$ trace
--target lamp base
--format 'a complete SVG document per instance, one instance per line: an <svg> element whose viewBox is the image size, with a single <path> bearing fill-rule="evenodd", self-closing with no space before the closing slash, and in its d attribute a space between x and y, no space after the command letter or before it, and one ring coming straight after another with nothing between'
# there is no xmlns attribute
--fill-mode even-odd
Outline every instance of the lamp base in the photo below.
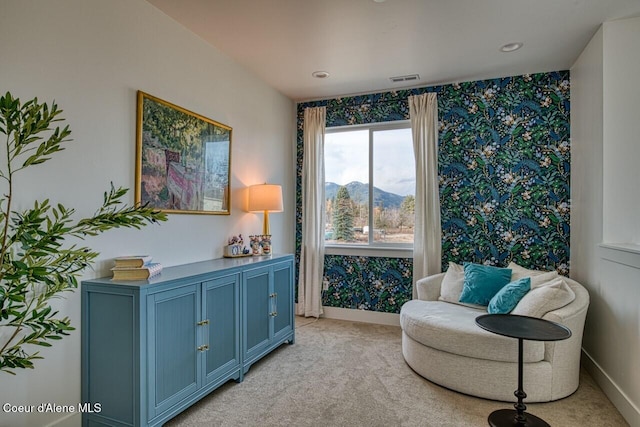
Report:
<svg viewBox="0 0 640 427"><path fill-rule="evenodd" d="M269 213L268 211L269 210L265 210L263 216L263 235L270 235Z"/></svg>

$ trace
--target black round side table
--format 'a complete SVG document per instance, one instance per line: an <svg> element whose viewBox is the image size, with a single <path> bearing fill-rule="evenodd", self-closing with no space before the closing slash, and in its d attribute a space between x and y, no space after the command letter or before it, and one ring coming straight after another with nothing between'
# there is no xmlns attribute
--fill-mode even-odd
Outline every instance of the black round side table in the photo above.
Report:
<svg viewBox="0 0 640 427"><path fill-rule="evenodd" d="M522 402L527 396L523 389L523 340L540 341L557 341L566 339L571 336L571 331L566 327L557 323L538 318L517 315L501 314L486 314L476 318L477 325L490 332L509 337L518 339L518 388L514 393L518 400L514 406L515 410L503 409L492 412L488 417L489 425L495 427L515 426L522 427L551 427L544 420L529 413L525 412L527 406Z"/></svg>

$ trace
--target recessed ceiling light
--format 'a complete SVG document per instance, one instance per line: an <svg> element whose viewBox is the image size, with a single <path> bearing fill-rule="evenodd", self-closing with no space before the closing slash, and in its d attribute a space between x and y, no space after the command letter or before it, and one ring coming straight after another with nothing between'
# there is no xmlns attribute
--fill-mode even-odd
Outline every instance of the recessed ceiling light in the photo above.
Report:
<svg viewBox="0 0 640 427"><path fill-rule="evenodd" d="M519 42L512 42L514 43L509 43L504 45L500 47L500 51L503 52L511 52L515 51L519 49L523 46L523 43Z"/></svg>
<svg viewBox="0 0 640 427"><path fill-rule="evenodd" d="M378 3L382 3L386 0L373 0L374 2Z"/></svg>
<svg viewBox="0 0 640 427"><path fill-rule="evenodd" d="M312 75L313 77L321 79L328 78L330 74L328 72L324 71L316 71L312 73Z"/></svg>

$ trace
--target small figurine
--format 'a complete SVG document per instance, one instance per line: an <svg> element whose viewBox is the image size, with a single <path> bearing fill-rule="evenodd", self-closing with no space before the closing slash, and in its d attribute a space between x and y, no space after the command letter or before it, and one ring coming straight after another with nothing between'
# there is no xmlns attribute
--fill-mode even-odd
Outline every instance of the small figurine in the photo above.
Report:
<svg viewBox="0 0 640 427"><path fill-rule="evenodd" d="M260 255L260 236L256 235L252 235L248 237L250 238L250 244L252 251L253 255Z"/></svg>
<svg viewBox="0 0 640 427"><path fill-rule="evenodd" d="M237 235L239 236L232 236L232 237L228 239L228 245L238 245L242 246L243 244L243 238L241 234Z"/></svg>
<svg viewBox="0 0 640 427"><path fill-rule="evenodd" d="M271 253L271 235L263 235L260 244L261 248L262 246L262 251L263 255L270 255Z"/></svg>
<svg viewBox="0 0 640 427"><path fill-rule="evenodd" d="M240 256L248 254L249 250L244 246L243 238L241 234L237 236L233 236L228 239L228 245L224 249L224 257L233 257Z"/></svg>

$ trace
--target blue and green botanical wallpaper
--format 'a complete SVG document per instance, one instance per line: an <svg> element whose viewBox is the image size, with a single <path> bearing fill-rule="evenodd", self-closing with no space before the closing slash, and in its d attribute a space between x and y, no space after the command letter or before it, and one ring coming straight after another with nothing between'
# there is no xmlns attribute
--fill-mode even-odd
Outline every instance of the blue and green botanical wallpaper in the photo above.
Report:
<svg viewBox="0 0 640 427"><path fill-rule="evenodd" d="M412 275L413 263L411 258L394 258L330 255L325 255L324 278L329 284L329 289L323 294L323 305L332 307L349 308L392 313L398 313L402 305L412 298Z"/></svg>
<svg viewBox="0 0 640 427"><path fill-rule="evenodd" d="M512 261L529 268L555 270L567 276L569 269L570 193L570 80L568 71L562 71L388 92L302 103L298 104L296 258L298 262L301 227L301 179L304 108L325 105L327 109L327 127L355 124L364 124L409 119L408 96L428 92L438 93L440 198L441 206L443 268L451 261L460 263L466 261L502 266ZM330 285L323 297L323 305L398 313L402 303L411 298L411 259L341 256L325 256L325 279Z"/></svg>

